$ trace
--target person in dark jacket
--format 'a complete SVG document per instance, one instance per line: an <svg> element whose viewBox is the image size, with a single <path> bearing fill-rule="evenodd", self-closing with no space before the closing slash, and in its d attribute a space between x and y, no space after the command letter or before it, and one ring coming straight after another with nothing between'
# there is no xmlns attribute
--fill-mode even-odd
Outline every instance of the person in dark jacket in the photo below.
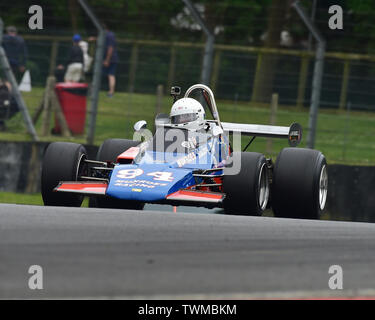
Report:
<svg viewBox="0 0 375 320"><path fill-rule="evenodd" d="M65 76L65 82L78 82L82 79L84 66L84 61L83 52L80 46L79 47L79 43L81 40L81 35L77 34L73 36L73 45L70 51L68 65L67 70Z"/></svg>
<svg viewBox="0 0 375 320"><path fill-rule="evenodd" d="M16 78L20 78L20 74L24 72L28 54L27 46L23 38L17 34L17 29L13 26L8 26L6 29L7 33L3 37L3 46L8 59L9 63Z"/></svg>
<svg viewBox="0 0 375 320"><path fill-rule="evenodd" d="M104 73L108 78L108 82L109 90L107 94L108 97L112 97L115 91L116 81L116 74L117 64L119 63L119 59L117 51L117 44L115 34L109 30L108 26L104 24L104 27L106 32L105 45L105 49L103 65Z"/></svg>
<svg viewBox="0 0 375 320"><path fill-rule="evenodd" d="M119 62L119 57L117 49L117 43L115 34L109 30L109 28L104 22L102 25L105 30L105 45L103 61L103 74L108 77L108 84L109 90L107 94L108 97L112 97L115 91L116 83L116 76L117 66ZM98 40L95 37L91 37L88 39L90 42Z"/></svg>

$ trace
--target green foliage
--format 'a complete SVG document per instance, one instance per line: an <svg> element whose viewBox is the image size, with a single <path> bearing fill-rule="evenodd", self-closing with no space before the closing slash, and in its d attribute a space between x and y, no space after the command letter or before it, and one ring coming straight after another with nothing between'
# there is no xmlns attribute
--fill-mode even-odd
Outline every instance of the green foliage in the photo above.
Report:
<svg viewBox="0 0 375 320"><path fill-rule="evenodd" d="M186 29L178 29L171 26L171 20L184 10L184 3L180 0L118 0L114 1L102 0L86 0L101 21L106 22L120 37L150 39L190 41L201 41L203 36L201 31L190 31ZM371 53L375 51L375 8L373 0L328 0L318 2L316 23L327 40L329 50L358 51ZM225 26L217 37L216 43L261 45L260 36L266 31L269 18L269 8L279 0L192 0L196 4L203 4L205 8L204 16L211 29L220 26ZM93 35L97 32L91 22L80 7L77 0L38 0L37 4L43 6L45 30L39 32L45 34L71 34L75 28L84 35ZM29 6L36 3L32 0L14 0L10 2L2 1L0 6L1 15L6 25L14 24L23 32L30 32L27 27L28 13ZM294 38L300 41L307 39L308 32L293 8L288 8L286 24L280 23L280 29L288 29ZM342 5L344 12L344 31L333 32L326 26L329 18L328 7L334 4ZM312 1L301 1L306 7L307 13L311 12Z"/></svg>
<svg viewBox="0 0 375 320"><path fill-rule="evenodd" d="M179 30L171 26L171 20L183 11L184 5L182 1L154 0L119 0L115 1L99 0L87 0L100 20L104 22L120 36L133 38L175 40L183 38L187 40L201 40L202 32L183 29ZM216 26L225 26L224 30L218 37L220 42L235 43L249 43L249 39L259 39L259 35L264 31L266 24L267 9L271 0L224 0L215 1L210 0L194 1L194 3L201 3L205 5L205 17L213 31ZM69 34L73 32L72 20L77 20L80 32L90 35L96 32L94 27L75 0L40 0L37 4L43 7L45 28L41 33L46 34ZM10 3L0 3L0 12L8 12L2 16L7 25L13 24L19 27L22 32L29 32L27 27L28 9L34 2L30 0L15 0Z"/></svg>
<svg viewBox="0 0 375 320"><path fill-rule="evenodd" d="M351 0L346 0L347 2L348 9L350 9L352 13L350 19L350 23L349 28L356 34L360 35L360 38L357 40L352 38L351 41L353 42L355 41L362 50L367 52L373 54L375 53L375 28L374 24L375 18L375 9L373 0L363 0L359 1Z"/></svg>

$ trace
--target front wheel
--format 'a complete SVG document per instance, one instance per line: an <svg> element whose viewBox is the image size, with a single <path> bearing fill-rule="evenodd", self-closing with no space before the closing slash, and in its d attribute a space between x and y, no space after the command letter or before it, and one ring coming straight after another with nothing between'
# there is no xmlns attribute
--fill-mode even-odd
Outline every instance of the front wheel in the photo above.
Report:
<svg viewBox="0 0 375 320"><path fill-rule="evenodd" d="M326 204L328 189L328 176L326 159L320 151L308 149L296 148L285 148L279 154L275 164L272 187L272 208L276 217L311 219L317 219L321 216Z"/></svg>
<svg viewBox="0 0 375 320"><path fill-rule="evenodd" d="M231 214L249 215L260 216L263 212L266 209L269 197L269 182L267 162L263 154L251 152L242 152L240 153L235 153L232 159L239 159L234 161L231 171L237 166L240 165L239 171L236 175L228 174L229 168L224 170L223 187L224 192L226 195L224 201L224 209L226 213Z"/></svg>
<svg viewBox="0 0 375 320"><path fill-rule="evenodd" d="M47 148L44 156L42 165L41 186L43 202L47 206L64 206L77 207L81 206L83 199L82 195L75 194L54 192L54 188L62 181L77 181L79 176L83 174L86 169L83 159L87 159L87 154L85 148L80 144L60 142L56 142L50 144Z"/></svg>

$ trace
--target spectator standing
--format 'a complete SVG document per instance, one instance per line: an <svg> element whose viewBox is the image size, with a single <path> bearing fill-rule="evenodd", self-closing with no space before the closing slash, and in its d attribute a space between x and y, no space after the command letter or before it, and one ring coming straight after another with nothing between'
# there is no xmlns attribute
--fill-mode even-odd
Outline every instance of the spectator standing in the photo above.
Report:
<svg viewBox="0 0 375 320"><path fill-rule="evenodd" d="M104 73L108 78L108 82L109 90L107 94L108 97L112 97L115 91L116 81L116 73L117 65L119 61L117 50L117 44L115 34L109 30L109 29L105 24L104 27L106 32L105 47L103 66Z"/></svg>
<svg viewBox="0 0 375 320"><path fill-rule="evenodd" d="M3 46L14 75L18 81L22 73L24 73L28 54L27 46L23 38L17 34L17 28L13 26L8 26L6 29L7 34L3 35Z"/></svg>
<svg viewBox="0 0 375 320"><path fill-rule="evenodd" d="M73 45L71 49L70 49L68 65L67 70L65 74L65 79L64 77L65 82L78 82L82 79L84 67L84 57L83 52L80 46L79 45L80 40L81 42L81 37L78 33L73 36Z"/></svg>
<svg viewBox="0 0 375 320"><path fill-rule="evenodd" d="M88 73L90 70L93 59L88 53L89 49L89 45L88 42L81 40L79 43L80 48L82 49L84 62L84 73Z"/></svg>

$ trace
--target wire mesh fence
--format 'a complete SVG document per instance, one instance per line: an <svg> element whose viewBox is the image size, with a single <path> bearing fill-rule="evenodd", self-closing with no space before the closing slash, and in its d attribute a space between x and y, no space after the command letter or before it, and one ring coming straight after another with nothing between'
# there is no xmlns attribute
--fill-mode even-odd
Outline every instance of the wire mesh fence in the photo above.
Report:
<svg viewBox="0 0 375 320"><path fill-rule="evenodd" d="M305 129L304 134L306 138L315 54L297 45L286 48L262 48L259 37L266 27L266 7L256 2L249 4L232 4L227 7L220 2L217 7L228 15L220 21L218 12L206 18L222 23L226 31L217 35L210 85L219 101L218 105L224 121L259 123L268 123L270 115L269 106L270 94L264 99L257 99L259 92L278 93L280 106L275 124L288 125L295 121L301 123ZM117 79L116 94L112 99L106 97L107 80L103 75L96 130L96 144L110 137L132 137L132 123L144 118L152 125L156 107L156 87L163 84L164 92L162 111L167 113L172 104L167 95L172 84L180 86L185 90L191 85L200 81L204 47L204 39L201 32L175 28L173 32L167 32L160 22L161 17L149 8L157 3L144 0L136 4L138 10L123 7L123 1L118 3L118 12L98 1L91 3L94 9L103 19L111 22L117 34L119 61L116 75ZM375 163L375 144L373 140L375 119L374 106L375 57L358 47L351 48L338 41L353 35L357 42L363 39L355 32L354 17L339 39L329 43L325 63L316 148L321 149L330 161L368 164ZM27 67L31 74L33 88L32 92L23 94L32 116L36 114L43 98L47 77L54 74L56 66L60 64L66 65L73 30L80 31L86 40L94 31L86 17L78 9L77 21L71 20L72 31L62 27L70 18L65 4L51 3L44 5L48 27L45 31L36 34L22 29L29 53ZM19 140L28 139L19 113L6 122L6 131L0 133L0 139ZM258 10L254 18L241 25L231 19L244 10ZM168 26L177 17L184 5L178 4L165 13ZM321 29L328 23L326 9L318 8L317 22ZM259 76L263 71L260 65L266 58L273 70L260 83ZM253 149L264 153L266 144L265 139L257 139ZM127 31L116 29L116 23L122 24L120 12L128 19L124 25ZM278 150L287 144L278 141L273 144L272 155L276 155ZM297 23L294 16L288 23L291 31ZM89 54L94 58L96 45L91 44ZM48 140L65 138L49 135L41 139ZM86 74L85 82L91 83L92 71ZM85 135L73 137L74 141L85 141ZM19 13L27 7L24 3L18 3ZM41 128L41 116L36 124L39 135ZM300 31L301 38L307 31ZM60 17L56 12L65 12ZM326 32L328 38L334 34ZM19 21L15 14L13 21Z"/></svg>
<svg viewBox="0 0 375 320"><path fill-rule="evenodd" d="M281 105L309 107L310 100L314 60L313 54L303 51L271 50L254 47L245 47L217 45L215 51L215 60L211 80L211 84L219 99L259 102L253 100L254 90L256 86L257 66L262 57L266 55L276 62L272 77L264 85L279 94ZM120 38L118 48L120 60L118 65L117 80L117 91L124 92L153 93L157 84L164 84L166 88L173 84L180 84L183 88L200 81L200 75L203 52L203 43L175 43L155 41L134 41ZM350 100L352 110L375 110L374 98L375 94L373 89L375 82L375 56L338 53L328 53L325 61L325 65L321 103L320 108L345 109ZM39 87L44 86L47 76L54 73L54 68L59 64L66 64L69 50L71 46L70 39L66 37L55 37L53 41L49 37L33 36L27 36L26 39L29 50L28 68L31 72L33 85ZM57 51L56 57L52 56L54 46ZM103 81L103 90L107 82ZM86 80L90 80L89 72ZM91 48L92 54L95 48Z"/></svg>
<svg viewBox="0 0 375 320"><path fill-rule="evenodd" d="M120 59L117 76L117 93L111 100L105 96L107 81L103 78L96 133L96 144L110 137L131 137L133 123L140 119L146 119L152 125L155 113L157 85L163 85L165 95L162 108L167 114L172 103L167 96L170 85L179 85L185 90L191 85L200 81L200 73L203 50L201 44L187 43L164 43L148 41L135 42L125 39L119 39L119 51ZM350 55L341 54L339 58L327 58L323 83L321 110L318 122L317 147L331 156L332 161L360 163L375 163L375 145L371 142L375 132L375 113L369 112L375 109L373 102L375 93L372 86L375 79L373 62L367 60L351 59ZM220 102L219 109L223 114L222 118L226 121L258 123L269 123L269 103L260 103L252 99L257 69L257 62L264 53L260 48L220 46L216 48L216 60L211 81L216 97ZM278 93L281 107L278 112L277 123L284 126L296 121L303 123L307 137L308 108L310 99L313 59L304 52L295 51L287 54L273 54L273 58L278 61L273 81L268 84L273 92ZM43 99L44 89L48 75L54 72L56 64L65 63L67 53L71 44L67 38L39 39L28 36L27 41L30 53L28 67L31 73L33 88L32 92L24 94L31 116L35 114ZM1 133L2 139L27 139L23 126L21 114L7 121L7 130ZM266 143L259 138L254 150L264 152ZM274 145L275 152L285 145L277 141ZM54 45L57 49L56 61L52 61ZM57 136L48 136L41 139L62 139ZM86 81L90 82L91 76L89 72L86 76ZM82 136L74 139L84 141L86 137ZM36 125L40 133L40 118Z"/></svg>

